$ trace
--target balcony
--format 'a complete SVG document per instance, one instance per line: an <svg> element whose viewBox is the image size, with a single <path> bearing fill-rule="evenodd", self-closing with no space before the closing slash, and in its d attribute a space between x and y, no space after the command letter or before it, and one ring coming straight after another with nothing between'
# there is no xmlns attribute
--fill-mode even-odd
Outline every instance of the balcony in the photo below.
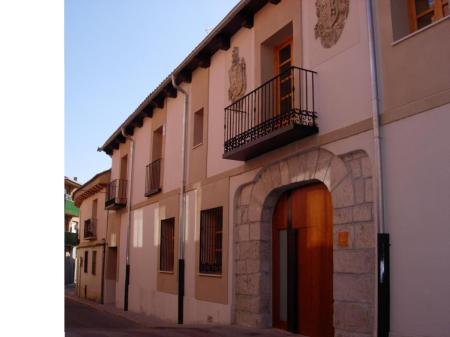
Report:
<svg viewBox="0 0 450 337"><path fill-rule="evenodd" d="M65 234L65 246L68 247L74 247L78 245L78 238L77 233L69 232L66 231L64 234Z"/></svg>
<svg viewBox="0 0 450 337"><path fill-rule="evenodd" d="M244 161L280 147L292 142L319 133L316 121L314 83L316 72L296 67L291 67L225 108L225 118L224 151L223 158Z"/></svg>
<svg viewBox="0 0 450 337"><path fill-rule="evenodd" d="M125 207L127 203L127 180L123 179L117 179L110 182L107 186L106 196L105 203L105 209L112 210L116 210Z"/></svg>
<svg viewBox="0 0 450 337"><path fill-rule="evenodd" d="M147 165L146 170L146 175L145 196L148 197L155 194L159 193L161 190L161 159L158 159Z"/></svg>
<svg viewBox="0 0 450 337"><path fill-rule="evenodd" d="M97 229L97 219L93 218L92 218L84 221L84 233L83 238L89 240L96 239Z"/></svg>

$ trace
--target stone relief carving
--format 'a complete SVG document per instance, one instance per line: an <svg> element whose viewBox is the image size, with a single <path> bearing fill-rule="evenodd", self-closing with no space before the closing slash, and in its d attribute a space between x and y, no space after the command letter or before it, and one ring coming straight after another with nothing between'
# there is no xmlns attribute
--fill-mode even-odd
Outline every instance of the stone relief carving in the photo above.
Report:
<svg viewBox="0 0 450 337"><path fill-rule="evenodd" d="M229 76L229 80L230 84L228 92L229 96L229 99L233 102L243 96L246 90L246 66L244 58L239 58L239 47L234 47L232 51L232 63L231 67L228 72Z"/></svg>
<svg viewBox="0 0 450 337"><path fill-rule="evenodd" d="M340 37L344 28L346 19L347 19L349 11L349 0L316 0L315 4L316 6L316 15L318 19L314 29L316 39L320 37L321 44L325 48L329 48L336 44Z"/></svg>

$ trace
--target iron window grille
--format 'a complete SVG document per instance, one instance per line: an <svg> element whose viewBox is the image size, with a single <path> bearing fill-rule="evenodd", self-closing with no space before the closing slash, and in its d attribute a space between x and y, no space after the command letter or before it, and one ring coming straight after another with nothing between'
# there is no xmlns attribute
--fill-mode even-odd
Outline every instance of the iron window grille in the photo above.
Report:
<svg viewBox="0 0 450 337"><path fill-rule="evenodd" d="M175 218L170 218L168 219L161 220L160 257L160 271L164 271L171 272L174 270L174 230Z"/></svg>
<svg viewBox="0 0 450 337"><path fill-rule="evenodd" d="M223 219L223 208L220 207L210 209L201 211L200 224L200 254L199 269L200 273L215 274L220 274L222 271L222 241Z"/></svg>

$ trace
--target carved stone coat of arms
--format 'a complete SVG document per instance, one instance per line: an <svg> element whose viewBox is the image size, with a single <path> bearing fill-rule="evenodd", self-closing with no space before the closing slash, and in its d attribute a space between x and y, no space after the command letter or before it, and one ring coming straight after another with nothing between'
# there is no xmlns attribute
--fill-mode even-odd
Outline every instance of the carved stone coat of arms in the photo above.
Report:
<svg viewBox="0 0 450 337"><path fill-rule="evenodd" d="M232 53L232 63L231 67L228 72L230 84L228 92L229 96L229 99L233 102L243 96L246 90L246 66L244 58L239 59L239 51L238 47L234 47Z"/></svg>
<svg viewBox="0 0 450 337"><path fill-rule="evenodd" d="M329 48L336 44L342 33L349 11L349 0L316 0L316 13L318 20L315 26L315 38L320 38L321 43L324 48Z"/></svg>

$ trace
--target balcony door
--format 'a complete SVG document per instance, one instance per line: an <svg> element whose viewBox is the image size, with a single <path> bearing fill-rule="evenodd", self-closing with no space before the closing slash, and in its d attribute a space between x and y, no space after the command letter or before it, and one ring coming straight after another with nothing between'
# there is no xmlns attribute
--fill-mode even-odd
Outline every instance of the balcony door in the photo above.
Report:
<svg viewBox="0 0 450 337"><path fill-rule="evenodd" d="M319 183L289 191L282 195L277 203L273 217L273 326L310 337L334 337L333 324L333 276L332 213L331 194L323 184Z"/></svg>
<svg viewBox="0 0 450 337"><path fill-rule="evenodd" d="M292 37L290 37L274 48L274 66L275 76L279 76L276 85L276 99L277 105L275 111L276 114L287 114L292 108L293 83L292 73L288 70L292 65Z"/></svg>

